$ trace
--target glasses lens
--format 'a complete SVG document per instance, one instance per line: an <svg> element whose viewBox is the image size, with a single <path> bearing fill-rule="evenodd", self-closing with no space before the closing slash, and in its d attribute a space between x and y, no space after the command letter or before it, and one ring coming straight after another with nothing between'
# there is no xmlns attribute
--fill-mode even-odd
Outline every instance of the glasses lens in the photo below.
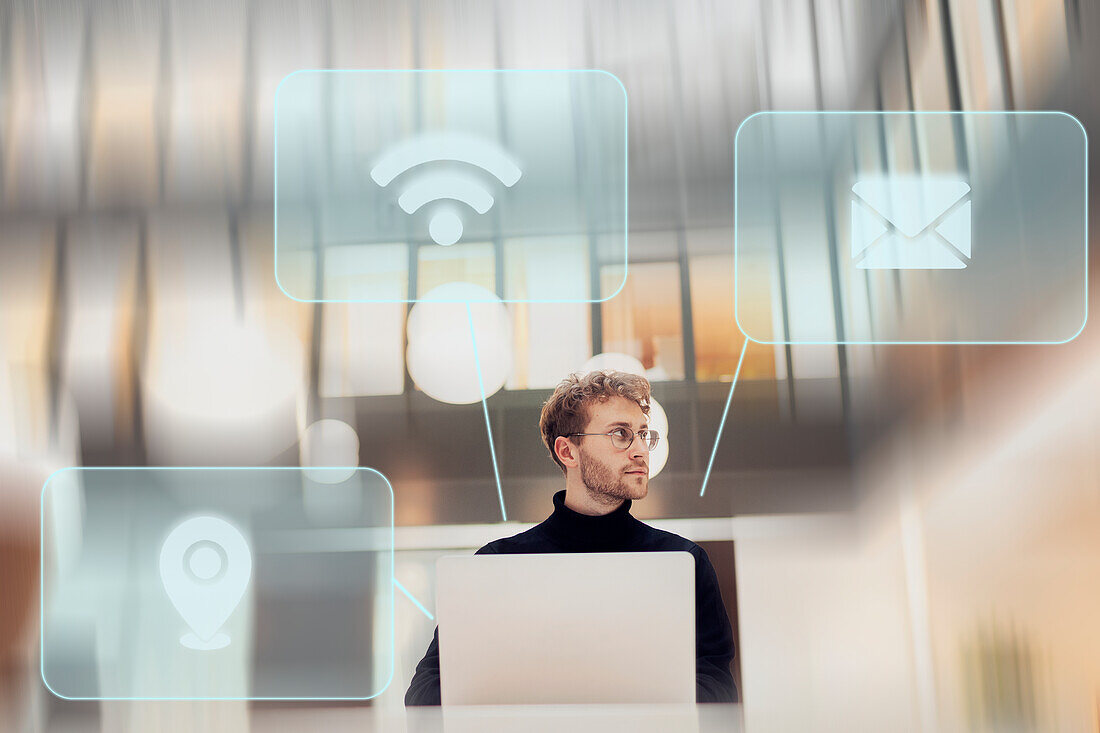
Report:
<svg viewBox="0 0 1100 733"><path fill-rule="evenodd" d="M624 449L628 448L632 441L634 436L632 432L623 428L618 428L611 432L610 435L613 446L618 449Z"/></svg>
<svg viewBox="0 0 1100 733"><path fill-rule="evenodd" d="M645 442L649 450L654 450L659 442L659 431L647 430L640 434Z"/></svg>

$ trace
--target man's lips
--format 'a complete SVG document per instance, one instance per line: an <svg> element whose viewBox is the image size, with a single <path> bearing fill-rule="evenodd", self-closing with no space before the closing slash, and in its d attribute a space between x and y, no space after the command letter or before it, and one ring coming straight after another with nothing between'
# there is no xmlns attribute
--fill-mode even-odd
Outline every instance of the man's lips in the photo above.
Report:
<svg viewBox="0 0 1100 733"><path fill-rule="evenodd" d="M633 468L625 472L631 474L648 474L648 467L636 467L638 468Z"/></svg>

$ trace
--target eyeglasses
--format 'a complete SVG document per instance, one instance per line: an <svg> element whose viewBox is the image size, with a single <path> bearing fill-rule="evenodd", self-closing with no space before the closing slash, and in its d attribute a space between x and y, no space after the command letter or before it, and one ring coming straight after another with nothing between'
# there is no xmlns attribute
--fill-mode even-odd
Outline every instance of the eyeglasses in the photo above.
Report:
<svg viewBox="0 0 1100 733"><path fill-rule="evenodd" d="M620 450L626 450L631 446L635 437L640 438L650 451L655 450L661 435L656 430L642 429L636 432L628 428L618 427L606 433L573 433L566 436L567 437L592 435L597 436L603 435L610 437L613 447Z"/></svg>

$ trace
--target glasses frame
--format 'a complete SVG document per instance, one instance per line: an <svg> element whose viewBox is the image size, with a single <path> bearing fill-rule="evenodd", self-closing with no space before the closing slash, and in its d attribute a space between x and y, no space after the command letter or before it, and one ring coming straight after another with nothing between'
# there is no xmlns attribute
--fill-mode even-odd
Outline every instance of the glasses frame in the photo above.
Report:
<svg viewBox="0 0 1100 733"><path fill-rule="evenodd" d="M643 438L643 442L649 451L653 451L659 443L660 437L660 432L649 428L644 428L636 432L628 427L617 427L605 433L573 433L565 435L564 437L584 436L605 436L611 438L613 447L619 450L629 450L633 444L634 439L643 432L650 436L653 436L652 446L650 446L647 440ZM629 440L625 446L621 448L615 445L615 438L613 433L620 430L629 433Z"/></svg>

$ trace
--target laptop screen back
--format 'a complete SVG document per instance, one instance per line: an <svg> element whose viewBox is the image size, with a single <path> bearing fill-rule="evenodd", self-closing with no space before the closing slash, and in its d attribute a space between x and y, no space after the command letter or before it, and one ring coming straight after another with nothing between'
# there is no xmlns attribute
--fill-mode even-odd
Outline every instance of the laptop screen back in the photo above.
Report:
<svg viewBox="0 0 1100 733"><path fill-rule="evenodd" d="M694 558L687 552L644 552L457 556L441 558L437 564L437 593L442 701L444 705L668 703L695 702L695 627Z"/></svg>

